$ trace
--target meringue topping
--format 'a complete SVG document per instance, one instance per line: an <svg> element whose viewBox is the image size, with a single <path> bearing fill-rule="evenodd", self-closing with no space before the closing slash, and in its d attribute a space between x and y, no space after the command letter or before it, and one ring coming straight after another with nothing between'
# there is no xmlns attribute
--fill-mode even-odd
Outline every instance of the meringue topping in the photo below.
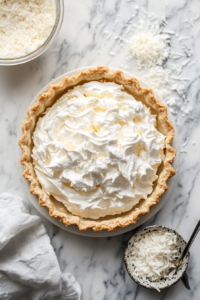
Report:
<svg viewBox="0 0 200 300"><path fill-rule="evenodd" d="M157 170L163 159L163 149L165 145L165 137L155 128L156 116L152 115L149 109L139 101L136 100L124 90L123 86L110 82L93 81L77 86L64 95L50 108L46 111L45 115L38 120L33 137L34 146L32 155L37 177L46 193L64 204L69 211L75 215L87 218L96 219L109 215L113 215L128 211L142 199L146 199L153 189L153 183L157 178Z"/></svg>

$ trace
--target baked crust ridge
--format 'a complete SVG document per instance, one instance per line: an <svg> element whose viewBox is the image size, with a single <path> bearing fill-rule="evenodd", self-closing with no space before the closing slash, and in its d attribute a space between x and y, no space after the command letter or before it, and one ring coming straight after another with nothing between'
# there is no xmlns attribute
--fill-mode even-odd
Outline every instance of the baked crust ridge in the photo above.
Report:
<svg viewBox="0 0 200 300"><path fill-rule="evenodd" d="M95 231L99 231L105 229L109 231L113 231L118 227L125 227L132 223L136 223L140 216L145 216L149 213L151 206L158 204L161 196L168 188L167 183L168 179L175 175L175 171L171 165L177 152L171 146L174 136L174 128L167 116L167 107L155 98L153 91L150 89L141 87L138 80L134 78L125 78L123 72L118 70L111 73L107 66L100 66L98 67L89 69L85 71L80 71L71 77L63 77L61 81L57 84L51 84L46 92L41 93L38 97L36 103L29 108L27 114L27 118L22 127L23 134L19 141L19 145L23 152L20 162L24 167L23 177L30 182L30 193L38 196L40 206L48 207L50 216L60 218L66 226L74 224L78 226L79 230L84 231L91 228ZM130 211L117 215L105 217L95 220L84 218L71 214L64 205L51 196L48 196L42 189L34 171L34 168L31 156L33 143L32 136L38 119L45 110L56 102L56 96L60 97L60 95L66 93L67 90L77 85L93 80L92 81L100 80L111 81L123 85L126 91L137 97L157 115L157 129L166 136L165 155L164 161L159 168L158 178L154 184L154 188L152 193L146 200L142 200L134 207Z"/></svg>

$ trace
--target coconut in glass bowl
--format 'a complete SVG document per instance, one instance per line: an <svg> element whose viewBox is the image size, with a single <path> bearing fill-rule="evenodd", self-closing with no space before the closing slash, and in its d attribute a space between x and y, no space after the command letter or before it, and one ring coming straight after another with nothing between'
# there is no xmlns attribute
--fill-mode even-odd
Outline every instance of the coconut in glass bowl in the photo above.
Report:
<svg viewBox="0 0 200 300"><path fill-rule="evenodd" d="M21 64L29 61L39 56L49 48L55 39L61 27L64 13L64 0L59 0L2 0L0 3L0 64L5 66Z"/></svg>

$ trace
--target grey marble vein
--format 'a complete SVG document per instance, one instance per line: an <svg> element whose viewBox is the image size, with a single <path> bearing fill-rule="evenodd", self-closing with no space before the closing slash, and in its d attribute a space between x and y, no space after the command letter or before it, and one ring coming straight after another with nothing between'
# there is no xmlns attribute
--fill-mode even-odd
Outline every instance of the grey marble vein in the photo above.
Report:
<svg viewBox="0 0 200 300"><path fill-rule="evenodd" d="M178 178L173 191L166 205L150 220L136 230L152 224L161 224L169 226L177 230L187 241L200 215L199 195L200 191L200 104L200 63L199 59L200 35L199 0L167 0L163 1L149 0L137 0L133 1L119 0L79 0L73 1L65 0L65 15L63 25L56 40L47 52L40 57L24 65L11 67L0 67L0 183L0 192L7 191L26 198L18 173L18 166L16 162L17 132L28 106L38 91L52 79L70 70L91 65L106 65L123 69L138 75L135 61L126 61L124 50L116 36L121 36L128 39L128 28L131 23L136 23L139 18L146 19L146 14L154 14L161 26L178 34L171 35L171 51L182 53L182 57L173 62L169 59L166 63L167 68L172 68L172 64L180 65L190 56L193 66L188 64L183 67L181 76L190 79L183 82L185 88L176 93L180 104L175 109L174 117L177 122L181 148ZM133 282L126 271L123 262L123 254L127 242L135 231L132 231L120 236L108 238L90 238L73 235L58 228L43 218L62 271L66 270L73 273L82 286L83 292L82 300L189 300L200 300L200 264L199 259L200 235L195 241L191 249L191 257L188 272L191 287L191 291L186 290L181 282L170 288L160 293L142 288ZM139 6L138 14L136 14L135 4ZM32 206L31 213L38 214ZM179 37L187 37L189 38L179 41Z"/></svg>

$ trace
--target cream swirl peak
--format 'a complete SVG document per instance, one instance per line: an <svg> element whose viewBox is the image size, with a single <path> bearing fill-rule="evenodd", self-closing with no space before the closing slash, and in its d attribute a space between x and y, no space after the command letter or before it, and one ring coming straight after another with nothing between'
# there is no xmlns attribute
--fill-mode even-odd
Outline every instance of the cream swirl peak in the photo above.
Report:
<svg viewBox="0 0 200 300"><path fill-rule="evenodd" d="M155 127L156 118L145 105L135 99L123 90L123 86L110 82L102 82L93 81L75 87L60 98L51 108L47 110L45 115L39 119L33 137L34 144L32 156L37 177L44 190L66 206L69 211L75 215L88 218L95 219L109 215L118 214L129 210L142 199L146 199L153 189L153 183L157 178L157 170L163 159L163 150L165 143L165 137Z"/></svg>

